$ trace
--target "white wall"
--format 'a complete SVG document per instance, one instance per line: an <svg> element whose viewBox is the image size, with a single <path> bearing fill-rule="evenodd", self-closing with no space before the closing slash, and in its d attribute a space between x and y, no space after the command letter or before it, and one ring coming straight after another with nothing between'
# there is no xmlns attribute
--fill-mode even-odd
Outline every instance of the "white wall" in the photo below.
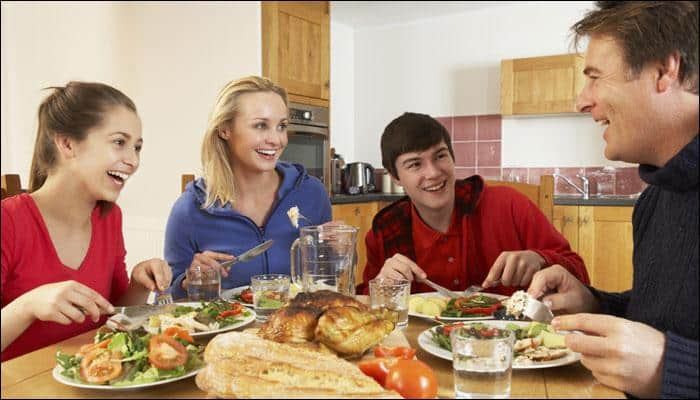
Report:
<svg viewBox="0 0 700 400"><path fill-rule="evenodd" d="M143 259L162 256L162 243L165 224L170 208L180 192L180 174L200 172L200 145L207 118L218 91L227 81L247 75L261 74L260 2L201 2L15 3L2 2L2 173L20 173L23 185L28 184L28 173L36 130L36 111L41 100L48 93L40 91L41 87L64 84L70 80L101 81L115 86L131 97L136 104L143 123L144 145L140 169L127 184L118 201L125 216L124 229L127 251L127 265L132 266Z"/></svg>
<svg viewBox="0 0 700 400"><path fill-rule="evenodd" d="M529 2L517 5L490 8L403 24L387 19L388 26L355 30L354 40L355 50L355 130L354 155L356 159L381 166L379 143L382 132L387 123L405 111L423 112L435 116L499 114L500 63L502 59L560 54L569 52L569 27L593 6L590 2ZM530 118L508 117L503 120L502 143L502 163L503 167L615 165L602 157L603 140L600 129L589 119L580 115ZM342 95L334 81L334 96Z"/></svg>
<svg viewBox="0 0 700 400"><path fill-rule="evenodd" d="M347 25L333 21L330 25L331 36L330 45L331 62L330 63L331 86L330 113L331 147L335 147L337 152L343 156L345 160L354 159L355 127L354 102L355 83L354 76L354 30ZM331 16L333 11L331 8Z"/></svg>

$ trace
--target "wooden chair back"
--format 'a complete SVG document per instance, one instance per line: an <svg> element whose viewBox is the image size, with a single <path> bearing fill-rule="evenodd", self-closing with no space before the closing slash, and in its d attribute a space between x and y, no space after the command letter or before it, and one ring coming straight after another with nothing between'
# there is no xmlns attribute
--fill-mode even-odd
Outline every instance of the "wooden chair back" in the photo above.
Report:
<svg viewBox="0 0 700 400"><path fill-rule="evenodd" d="M2 199L19 194L24 192L21 187L20 176L17 174L5 174L1 176Z"/></svg>
<svg viewBox="0 0 700 400"><path fill-rule="evenodd" d="M487 181L487 185L498 186L508 186L520 192L530 199L533 203L537 205L542 212L551 224L553 217L554 177L550 175L542 175L539 184L530 184L506 181Z"/></svg>
<svg viewBox="0 0 700 400"><path fill-rule="evenodd" d="M181 177L181 192L184 192L187 184L195 179L195 175L193 174L182 174Z"/></svg>

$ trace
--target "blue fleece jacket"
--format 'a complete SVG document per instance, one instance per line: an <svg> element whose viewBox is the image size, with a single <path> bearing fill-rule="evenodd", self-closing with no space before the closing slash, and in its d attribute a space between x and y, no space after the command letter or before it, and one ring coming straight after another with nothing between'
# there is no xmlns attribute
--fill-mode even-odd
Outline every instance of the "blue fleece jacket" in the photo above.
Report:
<svg viewBox="0 0 700 400"><path fill-rule="evenodd" d="M185 298L187 293L182 289L182 282L195 254L208 250L237 255L269 239L274 239L274 245L263 254L247 262L235 264L230 270L227 278L222 279L222 289L231 288L250 284L250 277L258 274L275 273L290 274L290 248L293 241L299 237L299 229L293 226L287 215L287 210L297 205L301 214L308 218L311 222L300 219L299 226L322 224L331 220L331 207L329 198L321 182L316 178L308 175L302 165L278 162L276 168L283 178L270 216L263 227L258 227L254 221L232 208L230 204L222 208L218 203L206 209L202 209L206 196L206 185L202 177L188 184L185 191L177 200L172 209L166 226L164 255L173 272L172 291L174 298Z"/></svg>

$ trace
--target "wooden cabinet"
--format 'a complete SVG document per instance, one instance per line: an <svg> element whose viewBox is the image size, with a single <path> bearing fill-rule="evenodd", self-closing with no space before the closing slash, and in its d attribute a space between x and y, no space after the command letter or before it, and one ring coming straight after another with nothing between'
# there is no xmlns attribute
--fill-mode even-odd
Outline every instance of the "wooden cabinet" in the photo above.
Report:
<svg viewBox="0 0 700 400"><path fill-rule="evenodd" d="M584 60L582 56L578 54L561 55L503 60L501 64L501 115L517 115L567 113L576 112L575 105L575 100L585 84L585 78L583 74Z"/></svg>
<svg viewBox="0 0 700 400"><path fill-rule="evenodd" d="M573 250L577 252L584 260L592 285L597 288L608 291L623 291L631 288L633 272L632 259L633 242L631 217L633 206L554 206L554 225L569 241Z"/></svg>
<svg viewBox="0 0 700 400"><path fill-rule="evenodd" d="M262 1L261 5L262 11L262 52L263 74L288 91L290 101L328 107L330 95L330 30L329 1L306 2L284 1Z"/></svg>
<svg viewBox="0 0 700 400"><path fill-rule="evenodd" d="M375 201L374 202L358 203L338 204L332 205L333 220L341 220L348 224L359 228L357 240L357 246L358 260L355 280L357 285L362 282L362 276L366 263L366 252L365 237L367 233L371 228L373 219L377 212L379 203Z"/></svg>

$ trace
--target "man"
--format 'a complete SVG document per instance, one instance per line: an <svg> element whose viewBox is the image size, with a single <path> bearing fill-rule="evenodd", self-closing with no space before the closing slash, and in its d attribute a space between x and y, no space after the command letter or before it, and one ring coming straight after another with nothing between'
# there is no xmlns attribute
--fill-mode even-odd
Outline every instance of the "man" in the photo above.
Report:
<svg viewBox="0 0 700 400"><path fill-rule="evenodd" d="M394 203L377 214L366 237L367 261L359 291L366 293L368 282L377 276L409 279L412 283L412 292L432 291L427 285L414 281L414 277L429 279L452 290L463 290L471 285L480 285L494 292L509 295L519 287L527 287L534 273L543 268L555 264L562 264L581 281L588 282L588 276L581 258L571 250L569 244L530 200L514 189L502 186L487 186L478 174L457 182L455 178L454 156L448 132L439 122L427 115L406 113L391 122L386 128L381 138L382 162L394 180L403 187L408 197Z"/></svg>
<svg viewBox="0 0 700 400"><path fill-rule="evenodd" d="M622 293L606 293L583 285L562 268L556 266L536 273L528 292L536 298L551 290L557 292L543 297L555 311L578 314L556 317L552 323L556 329L584 331L587 335L566 335L566 345L582 355L582 362L600 382L639 397L698 397L698 117L698 2L664 2L598 2L598 10L592 11L573 26L576 44L582 37L589 37L584 73L589 78L577 101L577 107L604 125L605 154L608 159L639 163L640 177L649 184L636 203L633 215L633 255L634 277L632 290Z"/></svg>

